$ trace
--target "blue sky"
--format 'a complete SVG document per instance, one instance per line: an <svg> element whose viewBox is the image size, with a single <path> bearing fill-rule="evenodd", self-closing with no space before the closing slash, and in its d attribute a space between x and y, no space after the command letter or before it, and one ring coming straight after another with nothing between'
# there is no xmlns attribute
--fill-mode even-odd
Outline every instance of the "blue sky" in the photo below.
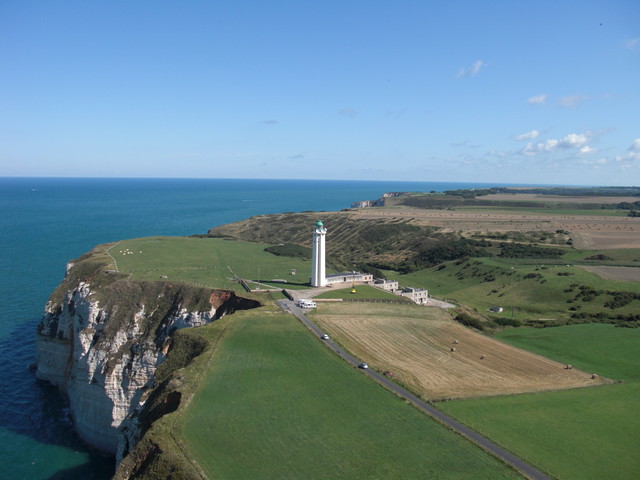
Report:
<svg viewBox="0 0 640 480"><path fill-rule="evenodd" d="M636 1L391 1L239 1L0 1L0 176L292 178L494 182L602 185L640 185L640 3Z"/></svg>

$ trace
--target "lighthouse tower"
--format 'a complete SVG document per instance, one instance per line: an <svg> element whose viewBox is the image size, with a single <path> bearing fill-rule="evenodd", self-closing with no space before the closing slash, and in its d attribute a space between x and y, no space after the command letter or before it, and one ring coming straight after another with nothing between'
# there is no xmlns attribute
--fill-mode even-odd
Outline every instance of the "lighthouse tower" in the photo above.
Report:
<svg viewBox="0 0 640 480"><path fill-rule="evenodd" d="M326 229L321 221L316 222L316 223L313 235L312 266L310 284L314 287L321 287L326 286L325 255L325 241Z"/></svg>

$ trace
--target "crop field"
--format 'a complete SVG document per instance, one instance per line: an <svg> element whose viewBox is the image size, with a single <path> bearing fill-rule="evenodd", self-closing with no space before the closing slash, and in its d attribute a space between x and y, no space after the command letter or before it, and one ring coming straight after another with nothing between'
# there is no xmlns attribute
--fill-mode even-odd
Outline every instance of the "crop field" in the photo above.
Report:
<svg viewBox="0 0 640 480"><path fill-rule="evenodd" d="M562 212L551 209L545 209L530 211L521 208L510 211L496 212L491 210L481 211L431 210L408 207L394 208L368 208L350 212L358 218L378 218L390 220L409 221L415 224L438 227L443 231L482 232L501 232L516 231L520 232L539 231L554 232L558 230L569 231L575 247L582 249L606 249L637 248L640 223L637 218L615 215L611 215L612 211L604 210L590 213L578 210Z"/></svg>
<svg viewBox="0 0 640 480"><path fill-rule="evenodd" d="M640 268L607 266L582 266L586 271L593 273L606 280L623 281L631 281L640 282Z"/></svg>
<svg viewBox="0 0 640 480"><path fill-rule="evenodd" d="M640 458L634 453L640 451L640 418L637 414L640 403L640 360L637 354L640 349L640 330L592 324L540 329L518 329L506 330L499 335L504 341L582 368L623 381L623 384L608 385L596 388L482 399L461 400L438 404L440 408L517 454L548 471L555 477L565 480L578 480L587 478L624 480L637 477L640 470Z"/></svg>
<svg viewBox="0 0 640 480"><path fill-rule="evenodd" d="M383 389L332 353L292 316L260 309L228 320L228 331L217 347L203 381L185 413L180 430L189 451L209 479L390 479L487 479L520 478L516 473L492 457L421 413L406 402Z"/></svg>
<svg viewBox="0 0 640 480"><path fill-rule="evenodd" d="M165 276L168 281L180 281L215 288L241 289L234 279L234 275L249 280L264 280L279 279L286 280L290 287L307 281L310 275L310 262L298 258L280 257L263 251L267 245L221 239L181 237L150 237L121 241L110 248L109 253L117 263L118 271L131 274L133 280L158 280ZM291 269L296 269L296 275L291 275Z"/></svg>
<svg viewBox="0 0 640 480"><path fill-rule="evenodd" d="M473 206L455 207L454 210L460 212L466 212L508 215L520 214L527 215L539 215L570 216L586 216L627 217L627 211L610 209L579 209L546 207L541 205L540 207L479 206Z"/></svg>
<svg viewBox="0 0 640 480"><path fill-rule="evenodd" d="M630 196L625 197L623 196L576 196L554 195L534 193L530 194L525 193L511 194L500 193L498 194L490 194L482 197L482 199L493 201L533 201L545 203L549 202L560 203L574 203L597 204L616 204L622 202L633 202L638 201L638 197Z"/></svg>
<svg viewBox="0 0 640 480"><path fill-rule="evenodd" d="M565 365L505 344L455 323L446 312L439 309L408 305L342 304L320 304L313 316L314 320L334 338L373 367L381 371L390 371L400 382L427 399L459 398L582 387L602 384L606 380L593 378L586 372L564 369Z"/></svg>

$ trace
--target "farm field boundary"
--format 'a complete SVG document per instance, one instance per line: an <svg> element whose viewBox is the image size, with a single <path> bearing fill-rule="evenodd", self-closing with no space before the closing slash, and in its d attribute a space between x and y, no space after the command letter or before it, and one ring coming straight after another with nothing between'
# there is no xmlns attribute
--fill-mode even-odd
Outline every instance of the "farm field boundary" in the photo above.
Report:
<svg viewBox="0 0 640 480"><path fill-rule="evenodd" d="M189 450L209 478L307 478L422 478L426 475L444 479L519 478L518 474L488 454L424 415L401 399L389 393L331 353L292 316L273 311L269 308L234 320L185 415L182 432Z"/></svg>
<svg viewBox="0 0 640 480"><path fill-rule="evenodd" d="M565 365L505 344L453 322L449 314L441 310L415 306L340 303L336 304L320 304L311 317L351 352L378 370L392 372L395 378L423 397L433 400L584 387L610 382L600 378L593 379L587 372L565 369Z"/></svg>
<svg viewBox="0 0 640 480"><path fill-rule="evenodd" d="M480 399L458 400L439 404L439 408L502 445L508 445L510 450L564 480L577 480L587 478L605 478L615 480L634 478L640 470L640 460L633 452L640 450L640 419L637 414L640 395L640 362L636 354L640 347L640 333L639 329L616 328L610 325L592 324L540 329L515 329L503 331L500 335L505 341L593 371L600 372L625 383L596 388Z"/></svg>

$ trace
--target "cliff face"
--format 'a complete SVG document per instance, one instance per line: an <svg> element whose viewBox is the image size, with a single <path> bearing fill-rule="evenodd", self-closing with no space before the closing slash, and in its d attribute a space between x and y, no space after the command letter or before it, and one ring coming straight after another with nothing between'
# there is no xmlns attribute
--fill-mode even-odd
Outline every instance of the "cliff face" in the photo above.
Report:
<svg viewBox="0 0 640 480"><path fill-rule="evenodd" d="M77 433L86 442L105 452L124 454L140 433L120 428L123 423L145 400L154 385L154 371L170 355L172 343L171 334L177 329L203 325L237 309L256 307L258 302L237 298L233 292L212 290L162 282L131 282L114 275L114 282L107 278L109 272L90 276L98 285L94 286L88 279L79 280L72 267L63 284L64 295L59 290L47 304L44 316L38 328L36 346L37 378L52 383L68 396L72 415Z"/></svg>
<svg viewBox="0 0 640 480"><path fill-rule="evenodd" d="M354 202L351 204L351 208L361 208L380 207L385 206L385 199L390 198L396 197L405 194L402 192L389 192L381 195L381 197L375 200L367 200Z"/></svg>

